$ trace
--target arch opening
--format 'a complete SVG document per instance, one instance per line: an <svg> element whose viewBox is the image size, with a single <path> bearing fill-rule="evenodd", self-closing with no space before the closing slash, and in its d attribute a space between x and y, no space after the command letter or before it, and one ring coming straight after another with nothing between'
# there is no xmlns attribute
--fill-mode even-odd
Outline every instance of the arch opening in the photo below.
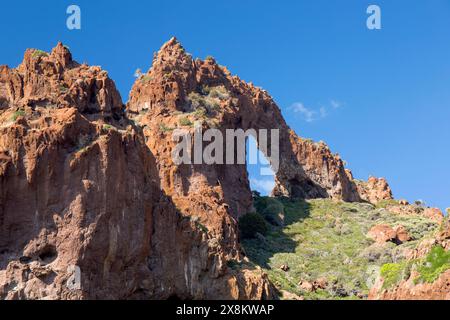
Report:
<svg viewBox="0 0 450 320"><path fill-rule="evenodd" d="M246 165L249 182L251 191L256 193L262 196L270 196L272 192L275 187L275 174L271 167L269 160L259 148L256 139L252 136L248 136L246 143Z"/></svg>

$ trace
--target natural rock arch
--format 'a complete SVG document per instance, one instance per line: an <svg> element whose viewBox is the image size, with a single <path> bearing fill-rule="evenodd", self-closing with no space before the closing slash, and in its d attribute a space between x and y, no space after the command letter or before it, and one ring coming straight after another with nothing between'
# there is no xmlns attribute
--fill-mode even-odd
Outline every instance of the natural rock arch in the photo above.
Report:
<svg viewBox="0 0 450 320"><path fill-rule="evenodd" d="M155 56L152 67L147 74L138 79L133 87L127 107L129 114L151 128L146 131L150 145L155 154L164 158L165 167L161 167L160 173L163 180L163 186L168 193L178 197L179 192L175 190L178 181L189 179L186 174L192 177L197 174L210 177L202 183L203 187L213 188L218 186L208 184L218 179L223 197L222 201L231 208L231 214L236 217L247 212L251 207L251 194L247 178L246 168L241 165L217 165L207 168L198 166L193 170L171 166L169 156L173 143L170 139L170 134L162 135L157 126L151 127L151 123L163 123L166 128L177 127L179 117L189 117L190 121L195 119L195 108L189 105L193 99L212 101L210 94L212 90L219 90L226 93L223 98L216 101L218 106L211 117L203 120L207 129L213 125L223 131L227 129L268 129L279 129L280 166L276 176L276 184L274 195L299 197L307 199L328 197L348 201L360 201L359 195L350 173L344 167L343 162L338 155L334 155L324 143L316 143L300 138L288 127L277 105L266 91L245 82L230 73L225 67L219 66L213 58L209 58L204 61L198 59L194 60L173 37ZM189 197L192 201L197 196L191 193ZM268 158L267 150L262 150ZM268 150L272 149L269 141Z"/></svg>

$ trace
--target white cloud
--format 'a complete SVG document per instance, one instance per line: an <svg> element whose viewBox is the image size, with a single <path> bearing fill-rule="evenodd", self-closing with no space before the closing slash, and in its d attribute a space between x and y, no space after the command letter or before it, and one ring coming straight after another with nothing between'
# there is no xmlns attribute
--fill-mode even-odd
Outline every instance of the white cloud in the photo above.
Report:
<svg viewBox="0 0 450 320"><path fill-rule="evenodd" d="M254 189L260 192L264 195L269 195L275 187L275 183L274 179L252 179L250 180L251 188Z"/></svg>
<svg viewBox="0 0 450 320"><path fill-rule="evenodd" d="M336 100L332 100L334 99L330 100L330 106L331 104L332 108L337 109L341 107L342 105L342 103Z"/></svg>
<svg viewBox="0 0 450 320"><path fill-rule="evenodd" d="M299 102L292 104L291 109L295 112L301 114L304 118L305 121L310 122L314 121L315 120L316 112L304 106L304 104L300 102Z"/></svg>
<svg viewBox="0 0 450 320"><path fill-rule="evenodd" d="M336 100L331 99L329 103L325 106L321 106L317 109L309 108L305 106L302 102L297 102L291 105L290 109L294 112L300 114L306 122L312 122L320 119L325 118L330 114L330 110L338 109L344 105L344 104Z"/></svg>

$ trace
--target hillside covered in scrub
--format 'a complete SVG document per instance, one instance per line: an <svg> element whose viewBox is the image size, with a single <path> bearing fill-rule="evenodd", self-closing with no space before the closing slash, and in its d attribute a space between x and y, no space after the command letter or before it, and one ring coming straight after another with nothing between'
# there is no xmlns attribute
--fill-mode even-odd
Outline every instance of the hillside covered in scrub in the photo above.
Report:
<svg viewBox="0 0 450 320"><path fill-rule="evenodd" d="M409 278L415 271L414 284L429 284L434 282L450 268L450 254L434 240L446 225L438 216L428 215L431 210L420 205L400 205L398 201L382 201L376 205L368 203L351 203L322 199L304 201L284 198L275 198L261 197L255 193L255 206L257 213L241 219L241 232L244 238L242 243L249 260L245 263L263 268L284 299L367 299L372 288L371 299L376 297L375 291L388 291ZM427 251L420 258L417 254L417 248ZM398 214L399 207L409 214Z"/></svg>

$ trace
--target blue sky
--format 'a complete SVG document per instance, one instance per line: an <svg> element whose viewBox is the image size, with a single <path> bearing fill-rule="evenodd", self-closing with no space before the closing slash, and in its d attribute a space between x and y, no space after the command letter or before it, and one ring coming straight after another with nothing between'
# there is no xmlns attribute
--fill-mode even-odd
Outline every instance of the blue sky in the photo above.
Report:
<svg viewBox="0 0 450 320"><path fill-rule="evenodd" d="M41 1L1 2L2 47L0 51L0 63L15 66L20 63L24 49L31 47L49 50L60 40L69 45L76 60L102 66L115 81L125 102L134 79L133 74L137 68L148 70L154 52L173 35L177 36L189 52L198 57L212 55L235 74L268 90L282 109L288 122L299 135L325 141L348 162L356 177L365 179L370 175L387 177L397 198L424 199L427 204L444 208L450 206L450 172L449 168L450 146L450 2L446 0L412 1L319 0L297 1L176 1ZM66 27L66 8L71 4L79 4L82 14L82 30L70 32ZM382 30L369 31L366 27L366 9L371 4L380 5L382 12Z"/></svg>

